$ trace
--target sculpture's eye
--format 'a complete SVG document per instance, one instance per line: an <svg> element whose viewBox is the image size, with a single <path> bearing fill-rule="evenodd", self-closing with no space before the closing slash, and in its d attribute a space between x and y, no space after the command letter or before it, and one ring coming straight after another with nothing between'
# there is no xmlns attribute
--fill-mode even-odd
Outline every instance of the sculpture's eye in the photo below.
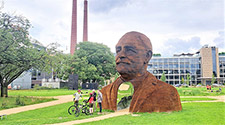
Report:
<svg viewBox="0 0 225 125"><path fill-rule="evenodd" d="M121 47L119 46L120 47L116 47L116 53L119 53L121 51Z"/></svg>
<svg viewBox="0 0 225 125"><path fill-rule="evenodd" d="M126 46L124 47L126 52L129 53L137 53L137 50L132 46Z"/></svg>

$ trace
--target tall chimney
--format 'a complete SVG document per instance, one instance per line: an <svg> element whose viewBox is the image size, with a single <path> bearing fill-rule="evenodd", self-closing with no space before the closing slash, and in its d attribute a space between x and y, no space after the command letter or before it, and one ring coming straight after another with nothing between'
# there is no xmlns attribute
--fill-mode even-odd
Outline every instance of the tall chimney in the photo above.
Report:
<svg viewBox="0 0 225 125"><path fill-rule="evenodd" d="M70 50L70 54L73 55L75 51L77 42L77 0L73 0L72 15L72 19L71 34L71 43Z"/></svg>
<svg viewBox="0 0 225 125"><path fill-rule="evenodd" d="M86 0L84 0L84 18L83 31L83 41L88 41L88 1Z"/></svg>

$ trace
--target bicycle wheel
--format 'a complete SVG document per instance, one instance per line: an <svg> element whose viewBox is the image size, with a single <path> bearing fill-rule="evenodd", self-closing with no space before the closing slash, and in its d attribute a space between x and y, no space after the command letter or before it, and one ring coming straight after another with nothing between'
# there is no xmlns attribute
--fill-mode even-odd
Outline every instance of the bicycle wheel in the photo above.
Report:
<svg viewBox="0 0 225 125"><path fill-rule="evenodd" d="M75 116L78 117L80 113L80 108L78 107L76 111L75 109Z"/></svg>
<svg viewBox="0 0 225 125"><path fill-rule="evenodd" d="M85 108L84 111L86 112L83 112L87 115L91 114L89 112L89 108Z"/></svg>
<svg viewBox="0 0 225 125"><path fill-rule="evenodd" d="M76 109L77 108L73 105L68 108L68 113L71 115L75 113Z"/></svg>

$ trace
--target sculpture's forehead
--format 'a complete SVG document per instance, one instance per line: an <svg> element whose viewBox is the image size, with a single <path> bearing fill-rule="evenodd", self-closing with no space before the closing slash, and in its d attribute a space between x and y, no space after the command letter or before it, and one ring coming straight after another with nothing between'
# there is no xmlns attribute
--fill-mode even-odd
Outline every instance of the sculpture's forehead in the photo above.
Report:
<svg viewBox="0 0 225 125"><path fill-rule="evenodd" d="M135 32L130 32L128 33L123 36L122 37L117 44L116 47L121 46L132 46L138 49L148 49L152 50L152 46L149 38L147 37L143 34Z"/></svg>
<svg viewBox="0 0 225 125"><path fill-rule="evenodd" d="M137 41L132 40L128 41L130 40L125 40L123 41L119 41L116 46L117 47L121 46L119 47L131 46L138 49L145 49L145 46Z"/></svg>

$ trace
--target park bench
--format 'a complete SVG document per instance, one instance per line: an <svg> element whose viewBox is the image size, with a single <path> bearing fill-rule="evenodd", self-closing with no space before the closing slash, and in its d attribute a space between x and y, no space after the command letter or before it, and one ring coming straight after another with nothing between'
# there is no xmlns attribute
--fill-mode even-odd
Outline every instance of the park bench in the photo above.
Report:
<svg viewBox="0 0 225 125"><path fill-rule="evenodd" d="M7 115L5 114L1 115L0 114L1 120L2 120L5 115L5 118L7 118Z"/></svg>

